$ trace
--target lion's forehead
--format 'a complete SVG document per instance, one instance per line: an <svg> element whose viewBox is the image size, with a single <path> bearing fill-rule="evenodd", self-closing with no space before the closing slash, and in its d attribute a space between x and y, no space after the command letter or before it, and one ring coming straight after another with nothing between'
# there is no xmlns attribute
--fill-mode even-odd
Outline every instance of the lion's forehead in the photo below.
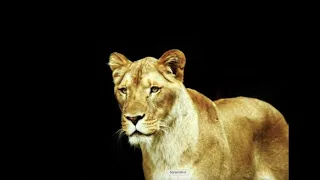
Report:
<svg viewBox="0 0 320 180"><path fill-rule="evenodd" d="M125 84L127 86L133 85L134 86L143 86L148 87L152 85L159 85L165 83L166 81L162 74L157 70L155 65L156 59L155 59L151 57L148 57L141 60L134 62L130 67L126 73L121 84Z"/></svg>
<svg viewBox="0 0 320 180"><path fill-rule="evenodd" d="M128 72L125 76L123 80L123 82L126 86L130 86L141 87L139 86L145 87L149 87L153 85L160 86L165 83L166 83L166 81L162 75L158 72L149 72L138 76L134 74Z"/></svg>

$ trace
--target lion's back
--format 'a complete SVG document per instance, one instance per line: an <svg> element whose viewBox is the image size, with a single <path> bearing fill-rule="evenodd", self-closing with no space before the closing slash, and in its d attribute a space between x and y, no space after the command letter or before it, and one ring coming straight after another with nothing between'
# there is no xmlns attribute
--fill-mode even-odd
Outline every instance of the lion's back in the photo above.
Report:
<svg viewBox="0 0 320 180"><path fill-rule="evenodd" d="M219 115L225 117L225 119L230 121L233 120L245 119L254 125L254 124L275 123L280 119L284 119L284 118L280 111L275 108L274 106L267 102L256 98L246 97L242 96L237 97L221 99L214 101L213 101L216 106L217 110L219 113ZM272 121L270 122L263 122L265 121Z"/></svg>
<svg viewBox="0 0 320 180"><path fill-rule="evenodd" d="M226 131L230 131L230 134L242 134L246 133L245 136L252 136L252 138L263 137L267 137L270 139L274 138L283 137L283 136L287 138L288 134L288 125L284 117L279 110L278 110L268 102L254 98L240 96L240 97L222 99L214 101L219 119L224 124Z"/></svg>
<svg viewBox="0 0 320 180"><path fill-rule="evenodd" d="M228 137L229 144L232 149L234 159L234 163L238 163L236 167L244 167L247 165L248 170L254 163L257 174L267 172L268 176L274 176L278 179L287 179L288 163L288 125L282 114L272 105L264 101L255 98L243 97L234 97L236 98L219 99L221 100L214 101L218 114L219 119L224 125L225 130ZM273 170L264 168L270 166ZM274 161L273 159L278 159L278 161ZM254 158L247 158L249 157L256 157Z"/></svg>

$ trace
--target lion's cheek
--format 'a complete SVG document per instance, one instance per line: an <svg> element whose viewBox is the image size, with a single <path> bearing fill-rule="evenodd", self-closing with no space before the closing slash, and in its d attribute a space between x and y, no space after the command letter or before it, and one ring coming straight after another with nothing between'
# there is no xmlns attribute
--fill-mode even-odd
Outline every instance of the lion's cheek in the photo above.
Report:
<svg viewBox="0 0 320 180"><path fill-rule="evenodd" d="M156 113L157 119L161 119L165 114L165 110L162 108L158 108Z"/></svg>
<svg viewBox="0 0 320 180"><path fill-rule="evenodd" d="M153 111L154 116L153 119L160 120L161 120L165 119L170 112L170 108L169 108L166 106L161 106L163 107L158 107L157 110L156 108L154 113Z"/></svg>

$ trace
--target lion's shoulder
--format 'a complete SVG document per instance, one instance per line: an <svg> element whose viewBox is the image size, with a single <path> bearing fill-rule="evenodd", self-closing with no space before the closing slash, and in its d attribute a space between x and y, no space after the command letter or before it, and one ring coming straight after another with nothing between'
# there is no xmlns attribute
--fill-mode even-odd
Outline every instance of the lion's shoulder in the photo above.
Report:
<svg viewBox="0 0 320 180"><path fill-rule="evenodd" d="M199 116L199 120L200 119L203 121L209 122L213 122L212 120L216 119L217 115L217 113L212 100L206 96L199 92L195 90L188 88L187 87L187 91L192 101L193 105Z"/></svg>
<svg viewBox="0 0 320 180"><path fill-rule="evenodd" d="M187 91L190 97L194 104L195 105L202 109L214 108L213 107L212 100L201 93L193 89L187 88Z"/></svg>

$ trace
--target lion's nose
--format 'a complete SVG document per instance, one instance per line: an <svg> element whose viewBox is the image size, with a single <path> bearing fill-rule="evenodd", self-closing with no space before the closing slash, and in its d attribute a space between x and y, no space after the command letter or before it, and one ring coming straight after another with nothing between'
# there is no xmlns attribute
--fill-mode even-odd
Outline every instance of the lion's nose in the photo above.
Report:
<svg viewBox="0 0 320 180"><path fill-rule="evenodd" d="M136 125L138 121L144 118L145 114L141 115L126 115L125 118L131 121L132 121L133 124Z"/></svg>

